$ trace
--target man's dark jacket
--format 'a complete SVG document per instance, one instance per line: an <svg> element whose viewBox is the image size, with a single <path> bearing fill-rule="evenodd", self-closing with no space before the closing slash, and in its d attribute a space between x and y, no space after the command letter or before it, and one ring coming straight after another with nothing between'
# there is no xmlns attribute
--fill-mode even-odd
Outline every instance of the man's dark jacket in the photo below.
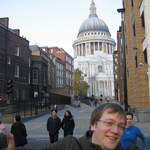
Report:
<svg viewBox="0 0 150 150"><path fill-rule="evenodd" d="M49 117L47 121L47 129L49 133L49 134L54 135L59 133L59 129L61 128L61 121L59 117L57 115L55 118Z"/></svg>
<svg viewBox="0 0 150 150"><path fill-rule="evenodd" d="M102 150L100 146L96 144L91 143L91 139L87 137L85 137L85 136L78 139L77 139L74 137L70 135L60 141L57 142L51 146L49 150ZM132 148L124 149L119 145L113 150L139 150L136 148Z"/></svg>
<svg viewBox="0 0 150 150"><path fill-rule="evenodd" d="M27 144L27 134L25 125L21 122L15 122L11 127L11 132L14 136L15 144L16 147L21 146L23 146Z"/></svg>

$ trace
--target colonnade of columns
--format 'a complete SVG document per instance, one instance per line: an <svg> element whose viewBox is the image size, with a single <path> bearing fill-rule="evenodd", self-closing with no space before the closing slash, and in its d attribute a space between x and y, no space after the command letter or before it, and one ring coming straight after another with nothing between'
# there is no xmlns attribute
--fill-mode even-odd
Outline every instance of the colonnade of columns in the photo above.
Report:
<svg viewBox="0 0 150 150"><path fill-rule="evenodd" d="M88 43L83 43L76 45L75 49L74 47L75 57L78 56L84 56L94 54L94 51L98 51L96 50L107 52L105 53L112 54L113 52L114 47L111 43L101 42L86 42Z"/></svg>
<svg viewBox="0 0 150 150"><path fill-rule="evenodd" d="M112 91L113 87L112 87L113 85L112 80L97 80L93 78L89 78L88 80L89 82L87 83L91 86L90 87L88 91L88 96L95 95L93 96L98 96L98 98L101 94L105 97L112 97L113 95Z"/></svg>

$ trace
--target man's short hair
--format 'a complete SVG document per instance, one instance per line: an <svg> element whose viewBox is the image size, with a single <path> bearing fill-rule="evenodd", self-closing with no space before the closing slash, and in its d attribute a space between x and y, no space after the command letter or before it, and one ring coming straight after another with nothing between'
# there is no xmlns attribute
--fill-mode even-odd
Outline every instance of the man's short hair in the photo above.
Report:
<svg viewBox="0 0 150 150"><path fill-rule="evenodd" d="M20 115L16 115L15 118L16 121L21 121L21 116Z"/></svg>
<svg viewBox="0 0 150 150"><path fill-rule="evenodd" d="M106 103L104 104L103 104L96 108L92 113L90 121L90 125L94 125L98 120L99 122L99 120L102 116L105 110L110 109L110 113L118 113L124 117L124 118L126 122L126 116L125 112L122 107L118 104L114 103Z"/></svg>
<svg viewBox="0 0 150 150"><path fill-rule="evenodd" d="M126 116L129 115L132 117L133 120L133 113L132 112L128 112L127 111Z"/></svg>
<svg viewBox="0 0 150 150"><path fill-rule="evenodd" d="M57 110L55 109L51 109L51 114L54 110L57 114Z"/></svg>

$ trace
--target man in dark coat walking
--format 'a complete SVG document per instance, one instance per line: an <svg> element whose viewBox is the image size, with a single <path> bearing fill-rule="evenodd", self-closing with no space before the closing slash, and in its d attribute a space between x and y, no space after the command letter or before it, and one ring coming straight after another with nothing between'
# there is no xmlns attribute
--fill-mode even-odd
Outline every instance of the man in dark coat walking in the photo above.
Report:
<svg viewBox="0 0 150 150"><path fill-rule="evenodd" d="M16 115L15 118L16 122L11 126L11 132L14 136L15 144L16 147L23 146L27 144L27 134L25 125L21 122L21 118L20 115Z"/></svg>
<svg viewBox="0 0 150 150"><path fill-rule="evenodd" d="M52 109L51 112L51 116L48 118L47 123L47 129L49 133L50 142L53 143L57 141L58 141L59 129L60 131L61 125L61 120L57 115L57 111L54 109Z"/></svg>

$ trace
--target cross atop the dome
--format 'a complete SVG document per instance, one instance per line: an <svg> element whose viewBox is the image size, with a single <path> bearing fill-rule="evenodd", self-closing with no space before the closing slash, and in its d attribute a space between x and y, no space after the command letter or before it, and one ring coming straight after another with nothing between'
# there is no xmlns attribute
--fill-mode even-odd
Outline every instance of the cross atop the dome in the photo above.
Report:
<svg viewBox="0 0 150 150"><path fill-rule="evenodd" d="M92 0L90 6L90 13L89 17L97 17L95 4L94 0Z"/></svg>

